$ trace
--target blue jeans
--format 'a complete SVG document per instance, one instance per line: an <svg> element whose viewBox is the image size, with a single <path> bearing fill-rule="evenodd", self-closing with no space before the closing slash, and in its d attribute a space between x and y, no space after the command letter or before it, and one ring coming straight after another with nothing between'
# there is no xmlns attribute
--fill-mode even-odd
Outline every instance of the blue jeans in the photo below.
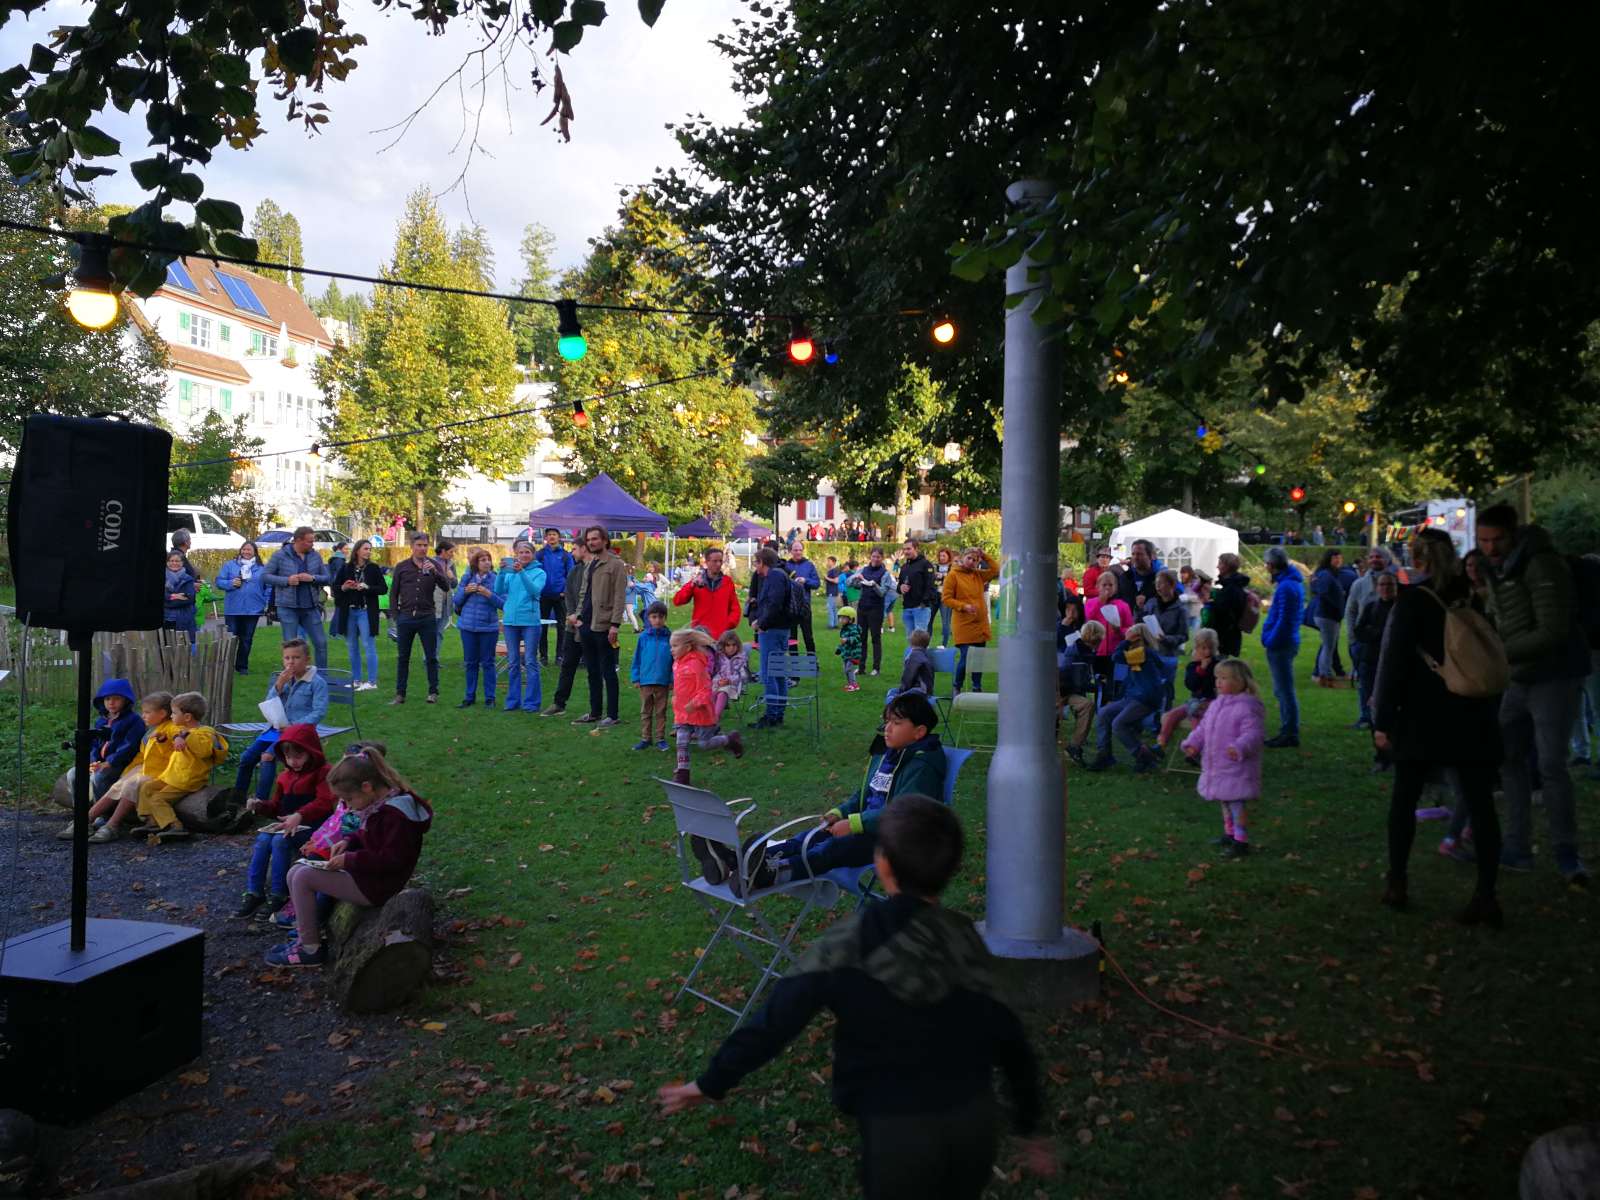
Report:
<svg viewBox="0 0 1600 1200"><path fill-rule="evenodd" d="M508 711L520 708L531 713L539 710L542 703L541 677L537 653L539 636L543 626L519 625L505 625L504 633L509 660L506 703L505 707ZM526 691L522 689L526 677Z"/></svg>
<svg viewBox="0 0 1600 1200"><path fill-rule="evenodd" d="M905 626L905 631L908 635L915 630L931 630L932 609L928 607L905 607L903 611Z"/></svg>
<svg viewBox="0 0 1600 1200"><path fill-rule="evenodd" d="M264 832L257 835L248 869L247 891L260 895L266 895L269 861L271 894L275 896L287 896L286 874L315 829L304 826L291 835L278 835Z"/></svg>
<svg viewBox="0 0 1600 1200"><path fill-rule="evenodd" d="M965 684L968 650L974 646L985 647L988 642L961 644L957 645L958 657L954 680L954 690L959 692ZM982 672L974 672L972 678L974 689L982 692Z"/></svg>
<svg viewBox="0 0 1600 1200"><path fill-rule="evenodd" d="M358 608L353 606L347 610L346 623L346 634L349 664L352 682L363 682L363 649L365 654L366 666L365 682L376 683L378 667L375 632L370 626L369 613L365 607Z"/></svg>
<svg viewBox="0 0 1600 1200"><path fill-rule="evenodd" d="M1299 708L1295 689L1294 666L1299 647L1293 645L1281 648L1266 648L1266 655L1273 689L1277 700L1280 722L1280 735L1298 736Z"/></svg>
<svg viewBox="0 0 1600 1200"><path fill-rule="evenodd" d="M1356 677L1358 696L1358 720L1371 722L1371 699L1375 683L1376 655L1372 655L1370 662L1366 647L1352 639L1349 643L1352 670ZM1465 811L1465 805L1458 805L1459 810Z"/></svg>
<svg viewBox="0 0 1600 1200"><path fill-rule="evenodd" d="M949 606L941 604L940 609L941 633L939 645L948 646L950 640L953 610Z"/></svg>
<svg viewBox="0 0 1600 1200"><path fill-rule="evenodd" d="M827 627L831 629L837 628L837 610L840 606L838 594L836 593L826 595Z"/></svg>
<svg viewBox="0 0 1600 1200"><path fill-rule="evenodd" d="M274 751L278 741L278 731L270 730L258 737L244 752L236 775L235 788L238 797L245 797L249 789L252 775L260 763L260 774L255 792L256 798L265 800L269 794L276 775L277 766L276 755L272 759L262 762L263 754Z"/></svg>
<svg viewBox="0 0 1600 1200"><path fill-rule="evenodd" d="M240 673L247 673L253 639L262 614L251 614L242 616L225 616L225 623L229 631L237 638L235 664L235 669Z"/></svg>
<svg viewBox="0 0 1600 1200"><path fill-rule="evenodd" d="M1321 639L1317 655L1315 673L1319 677L1332 679L1336 677L1338 646L1342 622L1336 618L1316 617L1316 623Z"/></svg>
<svg viewBox="0 0 1600 1200"><path fill-rule="evenodd" d="M1155 710L1135 698L1126 697L1104 704L1098 711L1097 746L1101 757L1111 753L1111 741L1114 734L1130 753L1136 753L1142 743L1140 727Z"/></svg>
<svg viewBox="0 0 1600 1200"><path fill-rule="evenodd" d="M772 722L780 722L784 719L789 681L787 675L771 675L768 670L769 656L787 654L791 630L787 628L762 629L757 634L757 644L761 662L761 677L767 702L766 717Z"/></svg>
<svg viewBox="0 0 1600 1200"><path fill-rule="evenodd" d="M813 876L844 867L864 867L872 865L876 838L870 833L852 834L836 838L826 833L820 833L812 838L804 854L805 866ZM793 867L802 856L802 850L805 840L804 836L790 839L769 848L769 852L775 853Z"/></svg>
<svg viewBox="0 0 1600 1200"><path fill-rule="evenodd" d="M477 631L458 629L461 638L466 678L465 698L468 702L475 700L480 669L483 675L483 687L486 703L493 705L495 698L495 652L499 630Z"/></svg>
<svg viewBox="0 0 1600 1200"><path fill-rule="evenodd" d="M320 612L317 608L297 609L279 607L278 612L284 642L300 637L309 644L313 651L315 663L319 669L327 668L327 639Z"/></svg>

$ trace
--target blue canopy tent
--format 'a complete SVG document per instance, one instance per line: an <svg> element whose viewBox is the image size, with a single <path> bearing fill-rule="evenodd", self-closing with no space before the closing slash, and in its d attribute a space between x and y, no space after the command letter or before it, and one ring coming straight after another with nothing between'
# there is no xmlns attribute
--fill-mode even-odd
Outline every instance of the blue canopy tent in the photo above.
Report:
<svg viewBox="0 0 1600 1200"><path fill-rule="evenodd" d="M701 538L710 539L719 536L707 517L703 516L692 521L672 529L672 536L680 538Z"/></svg>
<svg viewBox="0 0 1600 1200"><path fill-rule="evenodd" d="M535 529L552 527L567 531L576 531L588 526L600 526L612 532L635 533L667 533L670 526L666 518L642 505L616 483L608 474L603 472L575 492L542 509L530 511L528 524Z"/></svg>
<svg viewBox="0 0 1600 1200"><path fill-rule="evenodd" d="M763 541L773 537L773 530L750 518L741 518L733 527L729 535L730 540L753 539Z"/></svg>

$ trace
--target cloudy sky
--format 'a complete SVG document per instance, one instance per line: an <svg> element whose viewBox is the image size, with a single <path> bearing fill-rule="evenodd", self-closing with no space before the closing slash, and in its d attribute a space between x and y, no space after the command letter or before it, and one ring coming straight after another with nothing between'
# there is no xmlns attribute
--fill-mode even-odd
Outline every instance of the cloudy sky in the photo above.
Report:
<svg viewBox="0 0 1600 1200"><path fill-rule="evenodd" d="M306 265L371 273L388 256L405 195L420 185L434 190L452 224L472 217L488 229L496 254L498 284L514 283L522 228L540 222L556 235L559 266L574 265L616 212L619 189L648 181L658 167L683 162L665 124L694 113L729 122L741 112L727 61L708 44L745 9L737 0L669 0L653 30L640 22L633 0L612 0L609 18L562 61L562 70L574 98L573 141L563 145L541 121L550 109L550 88L537 97L529 84L530 54L522 49L512 56L506 78L492 82L479 133L480 148L461 187L450 190L464 166L463 101L454 83L443 89L393 148L395 133L377 133L419 107L479 43L465 27L435 39L405 12L378 13L370 2L346 4L345 13L370 44L355 51L359 68L320 97L332 110L325 132L311 138L282 119L283 107L263 91L264 136L249 151L222 150L203 172L209 195L237 201L247 214L266 196L297 216L304 231ZM54 0L29 18L13 15L0 30L0 69L26 61L30 46L82 10L80 4ZM108 111L99 123L135 157L145 156L143 117ZM140 200L131 178L121 172L97 183L97 198L109 203ZM477 109L477 90L468 88L467 109Z"/></svg>

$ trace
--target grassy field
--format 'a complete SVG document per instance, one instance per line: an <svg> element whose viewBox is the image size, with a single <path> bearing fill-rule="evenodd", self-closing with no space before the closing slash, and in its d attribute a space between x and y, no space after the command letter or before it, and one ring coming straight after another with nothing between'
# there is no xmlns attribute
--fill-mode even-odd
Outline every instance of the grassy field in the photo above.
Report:
<svg viewBox="0 0 1600 1200"><path fill-rule="evenodd" d="M1595 895L1565 888L1552 868L1504 879L1505 932L1459 929L1449 917L1471 888L1470 871L1433 853L1439 825L1419 830L1409 915L1380 908L1388 777L1369 775L1365 736L1351 731L1352 694L1303 687L1304 748L1273 753L1252 823L1257 853L1242 863L1220 863L1209 844L1220 823L1186 775L1070 774L1068 920L1102 923L1110 956L1103 1004L1031 1015L1063 1172L1041 1183L1006 1168L995 1196L1500 1197L1513 1193L1520 1154L1540 1132L1595 1115L1600 1096L1600 980ZM622 727L595 733L554 718L452 707L461 695L460 641L449 635L442 704L386 708L387 690L363 696L362 722L437 809L421 868L449 918L452 978L415 1002L416 1050L347 1120L308 1128L281 1148L296 1165L279 1195L546 1196L612 1192L694 1197L851 1196L855 1130L828 1105L829 1028L820 1023L727 1104L670 1121L656 1115L651 1095L660 1084L693 1076L729 1028L724 1013L668 1003L712 926L677 881L671 812L652 776L671 773L670 754L635 752L637 697L624 686ZM858 783L888 673L847 697L827 631L822 744L797 729L751 734L745 760L697 754L694 779L724 796L757 799L761 826L823 809ZM972 840L950 904L982 915L986 757L969 763L956 798ZM710 978L720 992L737 997L751 975L733 955ZM1597 785L1585 780L1579 803L1593 863ZM266 630L257 642L258 679L278 639ZM393 681L392 645L384 640L381 681ZM892 634L888 657L898 664L903 638ZM581 674L572 715L585 707ZM624 679L633 639L624 633Z"/></svg>

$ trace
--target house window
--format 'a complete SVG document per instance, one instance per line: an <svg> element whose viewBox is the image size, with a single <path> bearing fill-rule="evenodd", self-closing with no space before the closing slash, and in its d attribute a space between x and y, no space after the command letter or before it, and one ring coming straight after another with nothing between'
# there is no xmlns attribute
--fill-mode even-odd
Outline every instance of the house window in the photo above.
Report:
<svg viewBox="0 0 1600 1200"><path fill-rule="evenodd" d="M265 394L259 391L250 393L250 402L251 416L257 423L271 423L267 408Z"/></svg>
<svg viewBox="0 0 1600 1200"><path fill-rule="evenodd" d="M257 331L251 331L251 354L265 356L276 356L278 352L278 340L276 336L264 334Z"/></svg>
<svg viewBox="0 0 1600 1200"><path fill-rule="evenodd" d="M224 321L219 324L219 340L222 345L229 345L231 342L231 326Z"/></svg>
<svg viewBox="0 0 1600 1200"><path fill-rule="evenodd" d="M811 521L827 520L827 503L825 498L816 498L806 501L806 520Z"/></svg>
<svg viewBox="0 0 1600 1200"><path fill-rule="evenodd" d="M224 417L231 416L233 412L233 397L232 390L227 388L220 389L221 412Z"/></svg>
<svg viewBox="0 0 1600 1200"><path fill-rule="evenodd" d="M212 343L212 331L213 323L211 318L195 315L189 319L189 341L192 346L202 349L209 349Z"/></svg>

